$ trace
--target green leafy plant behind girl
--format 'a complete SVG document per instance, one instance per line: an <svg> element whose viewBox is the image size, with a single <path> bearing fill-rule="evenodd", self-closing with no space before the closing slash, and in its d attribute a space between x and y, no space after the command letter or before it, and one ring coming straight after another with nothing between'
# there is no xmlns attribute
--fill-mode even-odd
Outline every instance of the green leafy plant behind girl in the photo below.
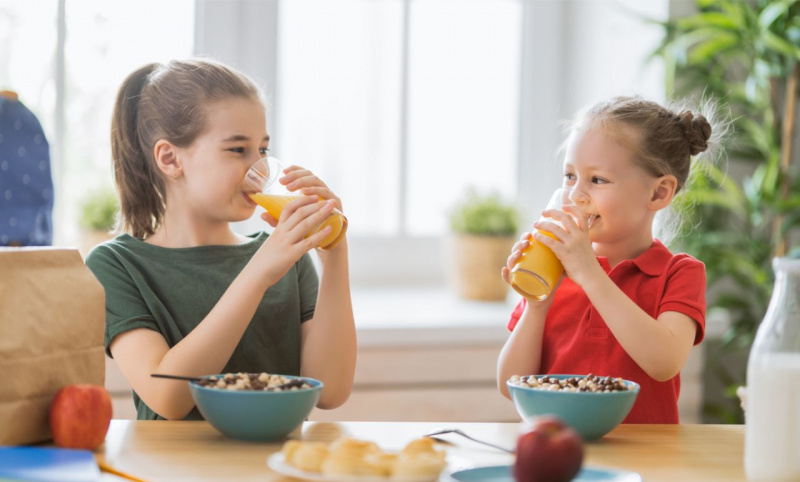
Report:
<svg viewBox="0 0 800 482"><path fill-rule="evenodd" d="M543 212L543 219L532 227L552 233L555 239L536 232L533 237L550 248L564 265L566 275L551 297L541 302L521 300L507 325L512 332L498 359L498 388L508 397L505 381L513 375L544 374L593 374L626 378L642 385L638 398L625 423L678 423L679 374L693 346L703 339L705 323L705 265L685 253L674 255L652 234L655 214L669 205L688 178L692 157L706 150L713 130L706 117L685 110L677 112L637 97L619 97L592 107L577 117L566 144L563 185L580 190L591 198L595 213L586 213L575 207ZM527 232L513 248L501 275L509 283L509 272L529 244ZM589 214L596 215L589 224Z"/></svg>
<svg viewBox="0 0 800 482"><path fill-rule="evenodd" d="M318 406L331 409L342 404L350 395L355 367L356 338L350 298L346 240L319 255L324 270L319 278L308 254L328 233L327 229L305 238L335 207L342 208L339 198L313 173L295 165L286 169L280 183L305 195L286 206L278 221L266 213L261 217L275 228L271 235L262 232L247 238L233 232L228 223L250 218L256 206L241 190L248 168L265 156L269 145L263 98L256 85L246 76L226 66L206 59L146 65L131 74L122 84L116 102L112 124L113 169L120 200L120 228L123 234L94 248L86 261L106 290L106 353L114 358L132 388L139 419L169 419L200 418L186 383L150 378L152 372L192 376L231 372L263 372L314 377L325 383Z"/></svg>

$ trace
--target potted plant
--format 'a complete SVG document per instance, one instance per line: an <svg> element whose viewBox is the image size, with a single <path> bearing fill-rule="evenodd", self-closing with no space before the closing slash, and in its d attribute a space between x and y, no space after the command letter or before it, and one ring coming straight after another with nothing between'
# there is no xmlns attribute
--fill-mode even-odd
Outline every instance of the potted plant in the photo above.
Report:
<svg viewBox="0 0 800 482"><path fill-rule="evenodd" d="M667 75L667 91L682 96L701 93L719 101L730 110L735 134L730 149L732 172L744 172L739 181L728 176L728 165L703 163L695 171L682 198L675 199L690 221L678 240L678 248L695 256L706 264L709 291L708 309L724 309L732 323L720 342L712 341L707 348L706 403L704 408L706 421L743 423L743 415L735 398L736 387L744 384L747 355L770 298L773 284L772 257L796 253L791 235L800 225L800 178L797 167L797 149L793 148L800 76L800 2L793 0L784 1L696 0L697 14L662 23L666 35L654 55L665 59ZM715 392L725 392L725 397L715 396Z"/></svg>
<svg viewBox="0 0 800 482"><path fill-rule="evenodd" d="M518 229L519 217L517 209L511 204L505 201L496 193L481 195L472 187L457 205L449 212L449 223L453 235L449 237L446 248L448 282L458 295L468 299L493 301L504 300L509 288L500 276L500 270L505 264Z"/></svg>
<svg viewBox="0 0 800 482"><path fill-rule="evenodd" d="M112 229L115 225L119 208L115 192L107 188L91 191L83 200L81 204L79 224L81 231L80 253L85 257L93 247L113 237Z"/></svg>

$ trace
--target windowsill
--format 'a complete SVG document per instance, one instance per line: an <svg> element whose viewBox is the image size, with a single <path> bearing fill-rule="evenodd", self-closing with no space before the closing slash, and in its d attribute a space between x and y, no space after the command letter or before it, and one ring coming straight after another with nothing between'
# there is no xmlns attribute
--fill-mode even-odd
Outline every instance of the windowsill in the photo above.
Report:
<svg viewBox="0 0 800 482"><path fill-rule="evenodd" d="M503 302L486 302L461 299L444 286L383 286L377 287L353 286L352 296L359 346L365 347L386 346L481 345L502 343L508 336L506 324L518 300L516 294L510 294Z"/></svg>

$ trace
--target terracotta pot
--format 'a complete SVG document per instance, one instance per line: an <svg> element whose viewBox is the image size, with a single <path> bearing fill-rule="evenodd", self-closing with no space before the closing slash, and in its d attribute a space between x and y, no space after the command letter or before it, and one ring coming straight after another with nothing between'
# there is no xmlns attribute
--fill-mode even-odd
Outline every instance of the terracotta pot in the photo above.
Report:
<svg viewBox="0 0 800 482"><path fill-rule="evenodd" d="M510 250L515 241L515 237L495 236L456 235L447 239L446 245L447 275L448 283L460 297L477 300L494 301L500 301L505 299L510 287L501 279L500 272L510 254Z"/></svg>

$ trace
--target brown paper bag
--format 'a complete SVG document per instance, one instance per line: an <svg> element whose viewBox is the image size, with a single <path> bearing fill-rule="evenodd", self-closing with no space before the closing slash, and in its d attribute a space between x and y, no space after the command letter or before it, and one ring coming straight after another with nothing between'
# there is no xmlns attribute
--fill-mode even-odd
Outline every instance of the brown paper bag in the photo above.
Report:
<svg viewBox="0 0 800 482"><path fill-rule="evenodd" d="M104 353L103 349L105 305L103 288L86 266L77 250L46 248L0 248L0 445L32 443L51 439L48 418L49 406L56 391L66 385L78 383L104 384Z"/></svg>

